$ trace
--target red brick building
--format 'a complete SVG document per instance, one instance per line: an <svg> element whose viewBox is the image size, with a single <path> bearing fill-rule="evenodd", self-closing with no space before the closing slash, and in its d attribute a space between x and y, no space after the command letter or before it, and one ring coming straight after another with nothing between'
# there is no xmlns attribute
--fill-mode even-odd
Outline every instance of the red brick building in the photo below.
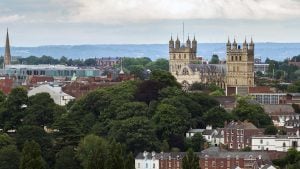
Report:
<svg viewBox="0 0 300 169"><path fill-rule="evenodd" d="M229 149L234 150L240 150L246 147L250 147L251 145L251 137L254 135L262 135L263 133L262 129L259 129L251 123L246 121L242 122L240 121L236 122L232 121L228 125L226 121L223 129L222 129L224 133L224 144L228 146Z"/></svg>
<svg viewBox="0 0 300 169"><path fill-rule="evenodd" d="M0 77L0 89L3 93L7 95L8 94L10 93L14 85L14 79L7 77Z"/></svg>

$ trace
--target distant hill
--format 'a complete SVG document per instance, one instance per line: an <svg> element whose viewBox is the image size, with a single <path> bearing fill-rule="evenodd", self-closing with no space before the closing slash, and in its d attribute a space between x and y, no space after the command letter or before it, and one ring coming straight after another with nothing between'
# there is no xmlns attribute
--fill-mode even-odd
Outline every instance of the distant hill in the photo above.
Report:
<svg viewBox="0 0 300 169"><path fill-rule="evenodd" d="M148 57L152 59L163 58L168 58L168 45L164 44L125 44L123 45L55 45L49 46L27 47L12 47L11 51L13 56L27 57L32 55L37 56L48 55L56 58L60 58L61 56L65 56L69 58L78 58L85 59L83 58L102 57L114 57L118 56L137 57ZM285 58L294 56L300 54L300 43L256 43L255 50L255 57L261 57L263 61L267 57L278 60L284 60ZM217 54L223 59L225 58L226 52L224 43L199 43L198 46L198 56L203 56L209 60L212 54ZM4 52L3 46L0 50L1 53L5 53Z"/></svg>

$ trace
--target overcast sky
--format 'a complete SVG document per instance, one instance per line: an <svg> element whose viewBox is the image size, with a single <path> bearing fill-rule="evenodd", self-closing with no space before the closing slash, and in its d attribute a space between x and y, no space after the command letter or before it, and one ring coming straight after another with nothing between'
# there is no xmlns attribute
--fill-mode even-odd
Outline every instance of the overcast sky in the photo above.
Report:
<svg viewBox="0 0 300 169"><path fill-rule="evenodd" d="M185 33L193 36L195 33L198 42L226 42L229 35L231 38L236 37L239 41L243 41L246 36L249 39L252 35L255 42L300 42L300 0L0 0L0 38L4 40L6 28L8 26L10 32L11 42L13 46L32 46L62 44L144 44L167 43L171 34L182 36L182 22L185 21Z"/></svg>

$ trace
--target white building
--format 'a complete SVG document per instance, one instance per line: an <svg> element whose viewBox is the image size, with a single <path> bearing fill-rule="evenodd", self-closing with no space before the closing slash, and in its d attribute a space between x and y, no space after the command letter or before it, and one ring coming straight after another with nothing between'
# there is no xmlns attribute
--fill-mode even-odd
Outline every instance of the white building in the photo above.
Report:
<svg viewBox="0 0 300 169"><path fill-rule="evenodd" d="M196 133L200 133L206 140L207 142L211 142L213 141L213 137L218 134L218 131L216 129L212 129L212 126L209 125L205 128L207 129L191 129L186 133L186 137L189 138L193 137Z"/></svg>
<svg viewBox="0 0 300 169"><path fill-rule="evenodd" d="M48 84L43 84L28 91L28 96L32 96L39 93L49 93L50 97L53 99L56 104L63 106L67 104L67 103L75 98L67 94L62 91L61 87L57 86L52 86Z"/></svg>
<svg viewBox="0 0 300 169"><path fill-rule="evenodd" d="M289 148L294 148L300 151L300 141L299 130L297 136L279 135L272 135L254 136L252 138L252 142L251 146L252 150L267 150L265 151L272 150L284 152L287 152Z"/></svg>
<svg viewBox="0 0 300 169"><path fill-rule="evenodd" d="M139 153L135 159L135 169L159 169L159 158L156 158L156 153L154 152L150 153L145 151L146 152L140 153Z"/></svg>

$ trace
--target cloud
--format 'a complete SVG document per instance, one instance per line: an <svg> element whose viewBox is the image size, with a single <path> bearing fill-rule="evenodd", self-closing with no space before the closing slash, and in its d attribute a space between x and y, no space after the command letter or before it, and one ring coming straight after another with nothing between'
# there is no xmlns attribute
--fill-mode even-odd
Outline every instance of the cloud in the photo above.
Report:
<svg viewBox="0 0 300 169"><path fill-rule="evenodd" d="M19 21L23 19L24 17L25 16L21 16L17 14L12 15L0 16L0 23L9 23Z"/></svg>
<svg viewBox="0 0 300 169"><path fill-rule="evenodd" d="M260 20L266 19L273 20L300 18L300 0L183 0L107 0L73 0L71 4L69 0L60 0L60 2L64 1L68 2L66 6L69 14L66 19L73 22L89 22L112 23L136 22L153 20L176 19L237 19Z"/></svg>

